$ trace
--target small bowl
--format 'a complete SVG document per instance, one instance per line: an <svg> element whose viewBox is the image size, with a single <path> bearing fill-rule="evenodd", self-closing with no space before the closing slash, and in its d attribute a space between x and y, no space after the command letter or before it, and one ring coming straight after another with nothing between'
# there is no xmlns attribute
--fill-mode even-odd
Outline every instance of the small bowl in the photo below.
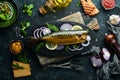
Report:
<svg viewBox="0 0 120 80"><path fill-rule="evenodd" d="M22 41L18 40L13 40L15 41L11 41L9 47L11 53L16 54L20 54L23 50L23 45ZM13 50L13 45L15 48ZM19 47L21 49L18 49ZM17 49L15 49L16 47Z"/></svg>
<svg viewBox="0 0 120 80"><path fill-rule="evenodd" d="M12 18L9 20L1 20L0 18L0 28L3 28L8 27L14 23L17 19L17 17L19 13L18 8L14 0L3 0L1 1L0 2L1 2L5 1L10 3L12 6L14 10L14 12Z"/></svg>

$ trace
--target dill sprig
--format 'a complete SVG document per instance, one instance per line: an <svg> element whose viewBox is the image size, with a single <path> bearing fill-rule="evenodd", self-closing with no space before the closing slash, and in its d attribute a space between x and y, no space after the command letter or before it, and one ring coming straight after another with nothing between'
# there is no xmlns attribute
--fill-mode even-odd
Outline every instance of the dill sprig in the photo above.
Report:
<svg viewBox="0 0 120 80"><path fill-rule="evenodd" d="M24 69L24 67L19 65L17 62L16 64L14 64L12 65L14 69Z"/></svg>
<svg viewBox="0 0 120 80"><path fill-rule="evenodd" d="M18 55L17 57L18 61L28 64L26 63L29 63L29 59L28 59L26 54L22 54L24 55Z"/></svg>

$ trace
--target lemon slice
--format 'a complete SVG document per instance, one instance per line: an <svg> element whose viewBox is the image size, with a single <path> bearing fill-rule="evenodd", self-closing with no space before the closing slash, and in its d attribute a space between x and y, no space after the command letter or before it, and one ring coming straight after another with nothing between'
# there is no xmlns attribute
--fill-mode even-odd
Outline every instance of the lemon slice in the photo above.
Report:
<svg viewBox="0 0 120 80"><path fill-rule="evenodd" d="M77 25L74 26L70 29L73 30L83 30L83 28L81 26Z"/></svg>
<svg viewBox="0 0 120 80"><path fill-rule="evenodd" d="M55 50L56 49L58 45L56 44L50 43L46 43L46 48L50 50Z"/></svg>

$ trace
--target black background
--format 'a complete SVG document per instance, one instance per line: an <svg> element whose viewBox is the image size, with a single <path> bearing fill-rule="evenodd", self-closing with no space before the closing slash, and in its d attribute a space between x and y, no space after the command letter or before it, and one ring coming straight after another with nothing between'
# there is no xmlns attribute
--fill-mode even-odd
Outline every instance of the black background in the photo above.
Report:
<svg viewBox="0 0 120 80"><path fill-rule="evenodd" d="M32 24L31 25L27 30L28 31L30 31L32 27L39 27L39 25L45 23L45 22L54 21L68 15L78 11L81 11L82 15L84 15L83 11L81 7L76 6L79 2L79 0L73 0L72 2L67 8L63 9L62 10L55 13L50 13L43 15L40 14L38 10L40 6L44 5L44 4L46 0L14 0L16 3L18 7L19 11L19 15L17 21L12 25L7 28L0 28L0 80L96 80L96 72L95 68L92 67L89 61L89 58L83 56L84 60L83 58L82 62L85 67L86 71L85 73L71 71L71 70L55 68L53 68L49 70L43 70L41 65L40 65L38 60L35 54L31 52L32 53L28 53L28 58L29 56L30 63L32 70L32 76L23 78L14 79L13 77L11 65L13 60L15 57L15 55L11 54L8 47L11 40L21 39L24 40L24 39L17 35L16 31L17 30L15 29L20 27L20 22L23 21L28 21ZM120 1L118 0L116 0L116 6L118 6L114 9L109 11L105 11L101 5L101 0L93 0L93 1L97 7L100 11L101 12L97 15L93 17L88 18L90 19L85 19L85 16L84 18L86 25L92 18L96 17L98 19L100 26L100 30L95 32L97 36L98 40L98 45L99 43L100 48L107 47L105 43L104 44L104 39L105 33L110 33L107 28L106 21L108 18L108 16L114 13L115 14L120 14L120 9L118 8L120 4ZM24 3L29 4L34 4L33 15L30 17L22 12L23 7Z"/></svg>

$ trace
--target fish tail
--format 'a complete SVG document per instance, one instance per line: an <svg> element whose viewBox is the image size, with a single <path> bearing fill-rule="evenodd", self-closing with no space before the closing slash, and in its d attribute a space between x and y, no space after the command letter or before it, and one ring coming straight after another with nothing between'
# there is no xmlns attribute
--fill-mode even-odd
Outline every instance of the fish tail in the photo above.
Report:
<svg viewBox="0 0 120 80"><path fill-rule="evenodd" d="M28 37L28 40L27 40L29 44L33 45L41 42L41 38Z"/></svg>

